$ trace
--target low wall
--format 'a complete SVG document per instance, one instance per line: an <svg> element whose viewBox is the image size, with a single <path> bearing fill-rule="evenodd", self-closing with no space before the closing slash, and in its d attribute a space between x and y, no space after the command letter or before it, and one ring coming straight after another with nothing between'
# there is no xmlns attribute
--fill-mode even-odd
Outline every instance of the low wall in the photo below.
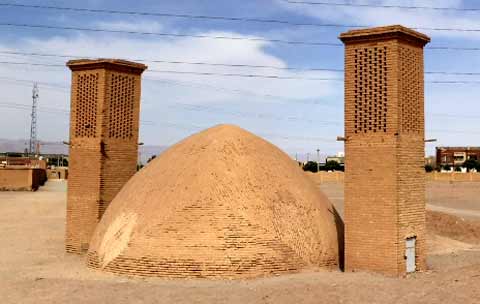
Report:
<svg viewBox="0 0 480 304"><path fill-rule="evenodd" d="M0 157L0 162L4 162L7 166L8 167L14 167L21 166L29 168L36 168L45 169L47 168L47 164L45 160L33 159L32 159L25 157L2 157L1 159Z"/></svg>
<svg viewBox="0 0 480 304"><path fill-rule="evenodd" d="M46 180L46 172L44 169L34 168L10 168L0 168L0 191L33 191L37 190L40 186L44 184Z"/></svg>
<svg viewBox="0 0 480 304"><path fill-rule="evenodd" d="M51 169L47 169L47 175L48 179L52 180L53 179L68 179L68 168L64 167L57 167L59 168Z"/></svg>
<svg viewBox="0 0 480 304"><path fill-rule="evenodd" d="M471 181L476 181L480 182L480 173L472 172L468 173L452 172L445 173L437 172L433 172L431 173L427 173L427 180L432 181L468 181L473 182Z"/></svg>
<svg viewBox="0 0 480 304"><path fill-rule="evenodd" d="M310 172L306 172L306 173L316 184L329 183L343 183L344 181L344 172L338 171L333 172L319 171L321 172L314 173Z"/></svg>
<svg viewBox="0 0 480 304"><path fill-rule="evenodd" d="M426 173L426 179L427 181L464 182L480 182L480 173L473 172L469 173L461 173L457 172L447 173L434 172L430 173ZM305 172L316 184L331 183L344 183L344 172L326 172L322 171L318 173Z"/></svg>

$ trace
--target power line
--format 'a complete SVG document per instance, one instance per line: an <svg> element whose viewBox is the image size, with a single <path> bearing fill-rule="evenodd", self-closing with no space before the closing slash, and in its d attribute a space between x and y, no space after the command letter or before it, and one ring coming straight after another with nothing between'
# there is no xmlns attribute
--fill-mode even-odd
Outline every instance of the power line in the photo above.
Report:
<svg viewBox="0 0 480 304"><path fill-rule="evenodd" d="M468 131L458 130L454 130L436 129L430 129L432 130L427 130L428 132L443 133L460 134L471 134L480 135L480 132Z"/></svg>
<svg viewBox="0 0 480 304"><path fill-rule="evenodd" d="M335 140L328 139L319 137L312 137L296 136L286 135L271 133L259 133L259 135L263 136L276 137L281 138L287 140L299 140L316 141L320 141L335 142ZM141 121L142 124L151 125L157 125L155 124L184 128L186 127L191 129L192 128L202 130L208 128L204 126L180 124L179 123L163 122ZM4 105L0 102L0 108L7 108L25 110L31 110L22 106L18 107L12 105ZM51 111L38 110L44 112L52 113ZM59 113L54 113L57 114Z"/></svg>
<svg viewBox="0 0 480 304"><path fill-rule="evenodd" d="M227 21L252 22L261 23L266 23L281 24L295 26L306 26L329 27L359 27L354 25L347 26L343 25L331 24L307 23L298 23L285 20L244 17L233 17L221 16L203 15L181 14L154 12L127 11L104 9L97 9L73 7L46 6L42 5L32 5L12 3L0 3L0 6L4 6L29 8L66 11L81 12L124 15L144 16L163 17L168 17L190 19L208 20Z"/></svg>
<svg viewBox="0 0 480 304"><path fill-rule="evenodd" d="M205 72L184 71L166 70L146 70L153 73L161 73L174 74L185 75L208 76L214 76L229 77L252 78L274 79L285 80L302 80L323 81L344 81L340 78L320 77L301 77L289 76L267 75L251 74L229 73Z"/></svg>
<svg viewBox="0 0 480 304"><path fill-rule="evenodd" d="M225 114L238 117L247 118L253 118L263 120L285 121L294 122L301 122L318 124L325 125L342 125L341 122L330 121L326 121L315 119L310 119L303 117L290 116L286 117L270 114L256 112L234 111L230 111L225 109L202 105L197 105L178 102L174 102L176 104L169 107L176 108L181 108L193 111L198 111L203 112Z"/></svg>
<svg viewBox="0 0 480 304"><path fill-rule="evenodd" d="M450 80L447 80L443 81L428 81L425 83L436 84L479 84L480 82L480 81L470 80L462 81L464 80L454 81L456 80L448 81Z"/></svg>
<svg viewBox="0 0 480 304"><path fill-rule="evenodd" d="M274 100L274 103L279 103L279 101L283 101L282 104L296 104L319 105L329 105L315 98L301 99L269 94L265 94L243 89L227 88L221 86L204 83L185 81L166 79L161 79L145 77L143 79L145 80L186 87L199 88L199 89L214 90L220 92L224 92L231 93L245 97L246 95L251 96Z"/></svg>
<svg viewBox="0 0 480 304"><path fill-rule="evenodd" d="M294 22L286 20L246 17L238 17L218 16L206 15L180 14L160 12L149 12L131 11L104 9L95 9L89 8L57 6L35 5L12 3L0 3L0 6L11 7L29 8L38 9L64 11L90 13L113 14L119 15L140 16L167 17L189 19L223 21L246 22L277 24L292 26L306 26L328 28L364 28L369 27L372 25L334 24L330 23ZM451 28L431 27L412 27L417 30L442 31L473 32L480 32L480 29ZM356 6L356 5L335 3L318 3L316 4L342 6ZM412 9L416 7L391 6L377 6L371 5L371 7L396 8L408 8ZM454 8L438 8L441 9L456 9ZM304 5L309 3L303 2ZM292 0L290 3L294 3ZM294 2L298 4L299 2Z"/></svg>
<svg viewBox="0 0 480 304"><path fill-rule="evenodd" d="M50 82L46 82L33 80L21 79L8 77L4 77L0 76L0 80L3 80L16 82L28 84L30 85L35 82L43 86L49 87L53 89L56 89L64 91L69 91L70 88L57 83Z"/></svg>
<svg viewBox="0 0 480 304"><path fill-rule="evenodd" d="M314 100L310 101L305 99L299 99L291 98L284 96L275 95L269 94L265 94L243 89L227 88L204 83L192 82L183 80L161 79L155 78L143 77L143 80L163 83L167 84L171 84L179 86L189 87L212 90L223 92L231 93L243 96L247 95L269 99L275 100L276 104L279 100L283 100L291 104L305 104L318 105L323 102ZM24 86L29 86L34 82L33 80L21 79L5 77L0 77L0 80L12 81ZM61 88L62 92L70 92L69 88L54 83L44 82L37 82L41 84L43 89L56 89L56 87L50 88L47 86L58 86L59 90Z"/></svg>
<svg viewBox="0 0 480 304"><path fill-rule="evenodd" d="M298 136L292 135L286 135L275 133L270 133L256 132L257 135L264 137L274 137L287 140L292 140L313 141L332 142L338 142L334 139L331 139L323 137ZM159 124L174 127L192 130L203 130L210 127L208 126L202 126L190 124L166 122L159 122ZM450 133L457 134L455 133L476 134L480 134L479 132L475 132L455 130L426 130L429 132L435 132Z"/></svg>
<svg viewBox="0 0 480 304"><path fill-rule="evenodd" d="M30 111L32 106L25 104L0 102L0 108L19 109L19 110ZM467 131L457 130L448 130L432 129L426 131L431 132L442 133L463 134L480 134L480 132ZM48 107L42 107L37 110L40 112L44 112L54 114L58 114L60 113L65 114L69 114L68 110L59 109ZM276 137L280 137L286 139L318 140L320 139L325 140L325 138L316 137L286 136L278 134L269 134ZM143 125L169 124L174 125L180 125L166 122L157 122L145 120L142 120L141 123ZM455 117L466 118L461 115L449 115L451 117ZM193 126L199 129L203 129L207 127L197 126ZM434 114L437 115L447 115L449 114ZM473 116L468 118L474 118ZM263 135L268 135L264 133Z"/></svg>
<svg viewBox="0 0 480 304"><path fill-rule="evenodd" d="M424 49L431 50L438 50L455 51L480 51L480 47L459 47L441 46L428 46Z"/></svg>
<svg viewBox="0 0 480 304"><path fill-rule="evenodd" d="M0 102L0 108L6 108L13 109L26 110L30 111L32 107L31 105L24 104L20 103L4 102ZM66 109L42 106L37 108L38 111L53 114L64 114L68 116L70 113L70 111ZM143 125L153 125L156 123L153 121L146 120L142 120L139 122Z"/></svg>
<svg viewBox="0 0 480 304"><path fill-rule="evenodd" d="M447 114L444 113L427 113L427 115L441 117L450 118L454 118L471 119L480 119L480 116L468 115Z"/></svg>
<svg viewBox="0 0 480 304"><path fill-rule="evenodd" d="M40 111L46 111L52 113L56 113L69 114L69 111L65 109L51 107L43 106L39 106L37 109ZM24 104L20 103L4 102L0 102L0 105L7 106L9 106L29 110L31 109L31 105Z"/></svg>
<svg viewBox="0 0 480 304"><path fill-rule="evenodd" d="M341 81L343 80L340 78L301 77L289 76L267 75L253 74L227 73L203 72L186 71L164 70L155 70L151 69L146 71L150 73L159 73L174 74L185 75L208 76L235 77L246 78L258 78L269 79L292 80L303 80L326 81ZM12 62L0 61L0 64L15 65L27 65L31 66L54 67L60 67L64 68L66 66L62 64L33 63L25 62Z"/></svg>
<svg viewBox="0 0 480 304"><path fill-rule="evenodd" d="M440 10L463 11L467 11L476 12L480 11L480 8L465 8L447 7L425 6L413 6L391 5L364 4L344 3L338 3L315 1L309 1L285 0L282 1L292 4L314 5L329 6L357 7L376 8L399 9L420 10L418 9L425 10Z"/></svg>
<svg viewBox="0 0 480 304"><path fill-rule="evenodd" d="M329 142L333 143L337 140L321 137L309 137L305 136L285 135L276 133L272 133L254 132L258 135L264 137L271 137L278 138L286 140L290 140L311 141L316 141ZM159 124L173 127L178 128L192 130L203 130L212 126L202 126L190 124L167 122L159 122Z"/></svg>
<svg viewBox="0 0 480 304"><path fill-rule="evenodd" d="M285 76L271 75L251 74L229 73L202 72L186 71L164 70L157 70L151 69L146 71L150 73L159 73L174 74L185 75L208 76L235 77L246 78L258 78L269 79L292 80L303 80L326 81L342 81L342 78L334 78L306 77ZM12 62L0 61L0 64L15 65L27 65L31 66L52 67L60 67L64 68L66 66L62 64L34 63L26 62Z"/></svg>
<svg viewBox="0 0 480 304"><path fill-rule="evenodd" d="M194 61L174 60L143 59L128 59L128 60L140 62L153 63L177 64L188 65L197 65L204 66L223 67L246 68L275 69L276 70L306 71L324 71L339 72L343 72L343 69L320 68L313 68L291 67L285 67L266 65L240 64L235 64L215 63ZM0 51L0 54L6 54L26 56L52 57L61 58L78 58L89 59L94 58L88 56L70 55L54 54L50 54L30 52L22 52L4 51Z"/></svg>
<svg viewBox="0 0 480 304"><path fill-rule="evenodd" d="M281 121L299 121L311 123L316 123L320 122L324 124L342 124L337 122L327 121L322 121L307 119L300 117L296 117L292 116L286 117L277 116L269 114L261 114L257 113L228 111L224 109L217 108L199 105L195 105L176 102L177 107L183 107L192 110L199 111L232 115L242 117L253 117L261 119L267 119ZM429 116L434 116L455 119L480 119L480 116L451 114L443 113L425 113ZM242 95L247 94L259 95L249 91L225 89L203 84L193 83L193 85L201 85L210 89L220 89ZM50 107L46 107L42 106L40 111L52 113L58 113L69 114L69 110ZM31 106L24 104L0 102L0 105L5 105L15 107L21 107L21 109L29 110ZM278 100L286 97L267 95L260 95L263 97L273 98ZM165 80L165 82L170 83L178 84L179 81ZM154 122L142 120L142 124L154 124ZM22 81L33 83L29 80L25 80L13 79L11 80ZM152 79L156 81L162 81L164 80ZM5 77L0 77L0 79L5 79ZM314 103L318 105L318 102Z"/></svg>
<svg viewBox="0 0 480 304"><path fill-rule="evenodd" d="M193 38L204 39L227 40L261 42L281 43L285 44L296 45L325 46L343 46L339 43L317 42L299 41L293 41L278 39L272 39L253 37L246 37L224 36L219 35L217 36L205 35L183 34L156 32L131 31L123 30L103 29L91 28L75 27L53 26L49 25L27 24L4 23L0 23L0 26L13 27L33 28L38 29L44 29L65 30L76 31L99 32L113 33L134 34L141 35L160 36L167 37L186 38L184 37Z"/></svg>
<svg viewBox="0 0 480 304"><path fill-rule="evenodd" d="M261 78L266 79L289 80L301 80L324 81L336 81L340 82L344 80L342 78L320 77L306 77L284 76L274 75L252 74L230 73L203 72L187 71L163 70L157 70L152 69L145 71L151 73L161 73L183 75L208 76L234 77L247 78ZM54 67L60 67L64 68L66 66L62 64L34 63L26 62L12 62L0 61L0 64L13 65L26 65L31 66ZM476 84L480 83L480 81L462 81L464 80L456 81L448 81L426 81L426 83L437 84Z"/></svg>
<svg viewBox="0 0 480 304"><path fill-rule="evenodd" d="M198 105L175 102L176 106L170 106L174 108L180 107L184 109L196 111L212 113L225 114L239 117L254 118L262 120L266 119L270 120L281 121L292 121L301 122L322 124L327 125L343 125L343 122L331 121L327 121L315 119L309 119L304 117L300 117L292 116L284 117L276 115L255 112L235 111L230 111L225 109L212 107L210 106ZM427 113L427 116L432 116L452 118L471 119L480 119L480 116L464 115L447 114L437 113ZM463 131L457 131L460 132L465 132Z"/></svg>
<svg viewBox="0 0 480 304"><path fill-rule="evenodd" d="M300 80L323 81L336 81L340 82L344 80L342 78L320 77L304 77L286 76L270 75L252 74L230 73L204 72L186 71L164 70L157 70L151 69L146 71L150 73L158 73L175 74L184 75L207 76L236 77L245 78L260 78L267 79L290 80ZM476 84L480 83L480 81L469 80L465 80L453 81L448 80L444 81L426 81L426 83L435 84ZM18 62L1 62L0 60L0 64L28 65L38 66L55 67L64 67L64 65L54 64L42 64L38 63ZM447 72L442 72L443 74L447 74ZM474 72L469 74L474 75Z"/></svg>
<svg viewBox="0 0 480 304"><path fill-rule="evenodd" d="M0 64L15 65L25 65L32 66L51 67L60 67L64 68L66 66L63 64L55 64L41 63L23 62L16 62L0 61Z"/></svg>
<svg viewBox="0 0 480 304"><path fill-rule="evenodd" d="M218 67L248 68L263 69L287 70L294 71L305 71L318 72L322 71L343 73L344 69L322 68L315 67L313 68L291 67L285 67L266 65L240 64L232 64L218 63L194 61L172 60L143 59L138 59L126 59L132 61L150 63L160 63L182 65L194 65ZM0 54L4 54L26 56L52 57L55 58L76 58L91 59L94 57L74 55L51 54L28 52L0 51ZM452 75L475 76L480 75L480 72L457 72L435 71L426 71L425 74Z"/></svg>
<svg viewBox="0 0 480 304"><path fill-rule="evenodd" d="M204 35L182 34L154 32L130 31L124 30L102 29L92 28L70 27L44 25L24 24L4 23L0 23L0 26L11 27L33 28L36 29L48 29L59 30L78 31L97 32L116 33L144 35L171 37L179 38L183 37L203 39L208 39L236 41L267 42L294 45L321 46L334 47L343 47L342 43L324 42L294 41L278 39L272 39L253 37L216 36ZM467 51L480 51L480 47L460 47L438 46L427 46L426 49L431 50ZM455 30L453 29L440 29L443 30ZM476 30L470 30L471 31L480 31L480 29Z"/></svg>

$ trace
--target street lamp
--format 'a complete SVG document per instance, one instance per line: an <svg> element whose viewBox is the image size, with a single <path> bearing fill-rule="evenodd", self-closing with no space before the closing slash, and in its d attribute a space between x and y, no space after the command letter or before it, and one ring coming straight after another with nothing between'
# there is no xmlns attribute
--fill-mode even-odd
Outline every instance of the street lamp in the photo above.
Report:
<svg viewBox="0 0 480 304"><path fill-rule="evenodd" d="M315 150L317 151L317 172L321 171L319 170L320 166L320 156L319 152L320 154L320 149Z"/></svg>

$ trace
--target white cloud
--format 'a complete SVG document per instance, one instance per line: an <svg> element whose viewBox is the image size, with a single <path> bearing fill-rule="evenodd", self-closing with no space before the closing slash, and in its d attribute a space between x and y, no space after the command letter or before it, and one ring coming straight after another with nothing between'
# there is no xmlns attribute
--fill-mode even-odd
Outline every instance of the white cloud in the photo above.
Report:
<svg viewBox="0 0 480 304"><path fill-rule="evenodd" d="M471 13L459 11L419 9L383 8L375 7L359 7L337 6L309 5L294 4L288 3L282 0L277 0L278 4L285 9L320 19L323 21L336 22L340 24L345 24L375 26L394 24L401 24L408 27L423 28L451 28L480 29L480 18L478 18L478 13ZM394 1L369 1L368 0L351 2L359 4L390 5L411 6L424 6L445 7L460 8L465 2L461 0L443 0L427 2L422 0ZM456 37L468 39L480 39L480 32L442 31L420 30L433 37Z"/></svg>
<svg viewBox="0 0 480 304"><path fill-rule="evenodd" d="M270 79L211 76L178 75L165 73L150 73L146 72L144 78L142 92L142 116L144 120L163 121L186 121L200 125L209 125L220 122L229 122L235 118L225 115L218 115L213 121L201 113L188 113L180 110L174 111L168 108L168 104L179 102L186 104L211 104L228 109L233 104L244 111L259 112L281 111L287 101L295 102L302 100L331 100L341 94L343 84L339 82L300 80L274 80ZM148 59L175 61L210 62L230 64L239 63L288 67L287 62L266 52L267 43L259 41L198 39L192 38L168 38L154 37L143 39L129 35L90 35L79 34L67 37L59 36L41 40L30 38L19 41L16 45L0 46L0 50L17 50L23 52L33 52L75 55L103 58ZM150 70L173 70L178 71L275 75L285 77L337 78L342 76L337 73L243 68L155 63L147 63ZM18 79L40 80L44 82L63 83L68 87L71 72L66 68L55 68L0 65L0 77L14 77ZM68 138L68 118L48 113L40 113L40 134L44 139L64 140ZM70 100L68 91L51 91L41 85L40 104L68 110ZM27 104L31 102L29 85L18 86L10 82L2 82L1 87L3 98ZM0 129L11 126L10 137L24 138L28 133L28 112L22 120L11 114L0 122ZM171 131L160 133L143 128L142 140L148 143L158 144L173 143L184 135ZM4 60L64 64L67 59L15 56ZM277 131L273 125L286 122L249 120L244 126L254 130L269 128ZM233 32L219 32L211 31L200 34L212 36L232 36L250 38ZM313 129L304 132L304 136L319 136ZM134 28L134 25L121 24L122 29ZM141 24L144 29L148 28L148 24ZM7 110L17 114L18 110ZM269 107L261 106L269 103ZM154 129L162 128L158 125Z"/></svg>
<svg viewBox="0 0 480 304"><path fill-rule="evenodd" d="M95 28L114 30L123 31L151 32L159 32L163 30L164 26L158 22L152 21L140 21L135 23L122 21L101 21L99 22L95 22L94 25Z"/></svg>
<svg viewBox="0 0 480 304"><path fill-rule="evenodd" d="M43 53L58 53L103 58L115 58L198 62L206 62L228 64L234 64L243 63L253 65L288 67L287 63L281 59L267 53L264 48L269 44L261 41L199 39L195 38L166 38L139 39L128 37L78 35L73 37L58 37L41 41ZM293 99L320 98L333 95L335 86L332 82L324 82L305 80L276 80L257 78L252 79L235 77L179 75L164 73L146 73L150 79L167 79L183 81L204 82L216 86L234 89L254 91L260 94L267 94L278 95ZM244 67L238 68L229 67L158 63L148 62L149 69L163 71L171 70L183 72L201 72L276 75L283 77L314 78L337 78L342 76L337 73L303 71L297 72L283 70L261 69ZM36 48L41 42L35 39L31 39L17 47L25 51ZM201 35L214 36L230 36L250 38L254 37L224 32L206 32ZM215 94L211 94L210 98L196 98L195 102L216 101Z"/></svg>

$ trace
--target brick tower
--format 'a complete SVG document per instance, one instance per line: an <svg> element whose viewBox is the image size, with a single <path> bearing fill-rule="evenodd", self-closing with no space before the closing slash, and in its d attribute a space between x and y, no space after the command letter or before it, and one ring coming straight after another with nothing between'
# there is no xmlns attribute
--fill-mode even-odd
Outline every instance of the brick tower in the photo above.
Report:
<svg viewBox="0 0 480 304"><path fill-rule="evenodd" d="M97 60L71 60L66 64L72 71L70 138L70 170L67 199L66 238L65 243L67 252L80 253L87 250L91 236L109 203L123 186L136 172L138 149L139 118L141 85L141 74L146 69L146 65L120 60L101 59Z"/></svg>
<svg viewBox="0 0 480 304"><path fill-rule="evenodd" d="M351 31L341 34L340 39L345 43L345 150L346 154L345 199L345 267L346 271L366 270L397 276L425 268L426 245L425 234L424 108L424 92L423 47L431 40L427 36L399 25Z"/></svg>

